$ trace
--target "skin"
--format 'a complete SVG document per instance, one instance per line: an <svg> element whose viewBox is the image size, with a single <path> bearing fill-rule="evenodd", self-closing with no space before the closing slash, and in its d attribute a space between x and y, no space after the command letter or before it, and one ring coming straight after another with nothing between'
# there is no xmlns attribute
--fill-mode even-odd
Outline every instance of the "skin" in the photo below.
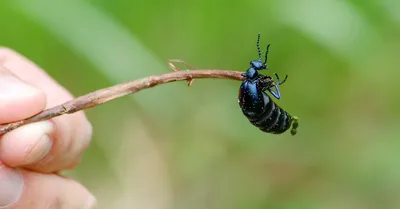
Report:
<svg viewBox="0 0 400 209"><path fill-rule="evenodd" d="M92 127L82 111L70 115L66 115L47 121L27 125L0 136L0 184L6 185L7 181L6 174L10 172L20 173L21 187L17 185L11 188L22 191L9 206L0 205L0 209L24 209L49 208L53 209L64 208L96 208L96 200L85 187L73 180L57 174L62 170L74 168L79 162L83 151L87 148L90 142L92 131ZM10 49L0 48L0 124L8 123L14 121L23 119L34 115L45 109L69 100L73 98L71 94L50 77L46 72L27 59ZM0 192L0 202L7 198L5 194ZM18 174L13 180L18 180Z"/></svg>

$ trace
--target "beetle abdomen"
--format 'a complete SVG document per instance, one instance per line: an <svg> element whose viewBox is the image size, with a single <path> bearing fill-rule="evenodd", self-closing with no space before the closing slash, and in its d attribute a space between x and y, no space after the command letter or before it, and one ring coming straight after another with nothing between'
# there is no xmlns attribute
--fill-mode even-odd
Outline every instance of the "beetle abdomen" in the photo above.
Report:
<svg viewBox="0 0 400 209"><path fill-rule="evenodd" d="M247 111L243 110L244 114L253 125L257 127L261 130L265 132L275 134L279 134L283 133L289 129L295 121L297 128L297 120L280 107L264 92L262 92L264 99L264 105L262 109L262 114L249 114ZM291 132L293 136L296 134L295 130ZM293 126L294 128L294 123Z"/></svg>
<svg viewBox="0 0 400 209"><path fill-rule="evenodd" d="M263 121L259 121L261 122L260 126L258 126L262 131L275 134L279 134L283 133L288 130L291 126L292 121L292 117L288 113L278 106L275 106L275 110L271 117Z"/></svg>

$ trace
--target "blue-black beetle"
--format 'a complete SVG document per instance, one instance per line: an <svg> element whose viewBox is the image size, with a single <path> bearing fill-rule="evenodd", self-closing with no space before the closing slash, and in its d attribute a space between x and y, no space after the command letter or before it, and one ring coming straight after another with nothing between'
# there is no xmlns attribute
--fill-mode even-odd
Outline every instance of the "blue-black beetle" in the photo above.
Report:
<svg viewBox="0 0 400 209"><path fill-rule="evenodd" d="M282 85L286 80L288 76L286 75L285 79L281 82L278 75L275 73L278 82L274 82L272 77L261 74L257 71L268 69L267 64L268 53L270 44L268 46L265 55L265 61L262 63L261 52L259 45L260 35L258 33L257 46L259 58L250 62L250 67L246 72L242 74L243 78L243 81L240 87L238 99L239 105L243 113L254 126L265 132L276 134L280 134L286 132L292 125L291 134L294 135L297 133L298 121L297 117L289 115L289 114L275 103L268 95L265 91L270 92L276 99L280 99L279 85ZM275 91L271 89L275 87Z"/></svg>

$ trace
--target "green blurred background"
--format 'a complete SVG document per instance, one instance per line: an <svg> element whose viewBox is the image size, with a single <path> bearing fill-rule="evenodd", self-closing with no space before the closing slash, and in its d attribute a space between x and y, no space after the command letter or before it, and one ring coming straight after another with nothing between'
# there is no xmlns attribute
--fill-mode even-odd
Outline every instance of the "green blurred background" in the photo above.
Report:
<svg viewBox="0 0 400 209"><path fill-rule="evenodd" d="M266 209L373 209L400 208L400 157L399 110L400 100L398 96L400 39L400 2L393 0L372 0L366 1L344 0L310 0L304 1L286 0L264 1L196 1L174 0L166 1L90 0L80 1L10 0L0 2L0 45L12 48L34 61L76 96L126 81L171 71L166 64L168 59L182 59L200 69L228 69L246 71L250 60L257 58L256 45L257 32L261 32L261 46L271 43L269 62L270 73L289 74L288 82L281 87L282 97L278 104L300 119L300 127L295 138L288 133L278 136L264 133L252 126L242 114L237 102L237 93L240 81L206 79L197 81L188 89L185 82L178 82L143 91L86 111L94 127L93 141L79 166L66 174L80 181L97 196L100 208L182 209Z"/></svg>

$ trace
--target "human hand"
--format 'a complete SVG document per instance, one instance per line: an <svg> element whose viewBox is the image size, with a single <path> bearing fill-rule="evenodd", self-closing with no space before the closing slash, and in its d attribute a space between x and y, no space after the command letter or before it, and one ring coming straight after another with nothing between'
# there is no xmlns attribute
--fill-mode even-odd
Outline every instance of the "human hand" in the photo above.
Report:
<svg viewBox="0 0 400 209"><path fill-rule="evenodd" d="M91 136L91 126L82 111L71 115L64 115L50 120L26 125L0 136L0 209L29 209L57 209L62 208L91 209L96 207L96 199L79 183L57 174L61 170L74 168L79 161L82 153L88 146ZM0 48L0 124L21 120L34 115L45 109L72 99L71 95L37 66L25 58L9 49Z"/></svg>

